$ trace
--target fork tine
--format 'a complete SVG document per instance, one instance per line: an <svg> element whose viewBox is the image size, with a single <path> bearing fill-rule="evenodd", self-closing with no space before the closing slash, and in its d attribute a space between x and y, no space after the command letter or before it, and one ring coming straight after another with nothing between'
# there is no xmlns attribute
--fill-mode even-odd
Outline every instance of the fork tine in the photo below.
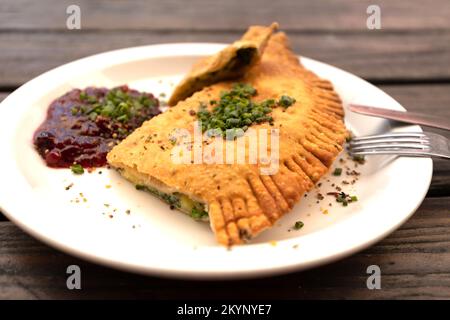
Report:
<svg viewBox="0 0 450 320"><path fill-rule="evenodd" d="M350 156L376 155L392 155L418 157L436 157L446 159L450 159L450 141L445 137L434 133L406 132L398 132L394 133L355 138L347 145Z"/></svg>
<svg viewBox="0 0 450 320"><path fill-rule="evenodd" d="M396 150L366 150L368 151L349 152L351 156L356 156L377 155L391 155L404 156L425 157L430 157L431 155L429 152L421 150L411 150L407 151L403 150L402 151Z"/></svg>
<svg viewBox="0 0 450 320"><path fill-rule="evenodd" d="M386 136L382 138L364 139L365 140L350 141L349 145L353 147L353 146L357 146L365 144L387 143L410 143L425 144L429 144L429 140L425 137L396 137Z"/></svg>
<svg viewBox="0 0 450 320"><path fill-rule="evenodd" d="M369 150L375 150L379 151L384 150L395 150L399 151L406 150L413 150L424 151L429 150L429 146L428 145L420 144L398 143L388 144L383 143L380 143L376 144L371 144L355 146L355 147L351 146L350 149L353 153L354 152Z"/></svg>
<svg viewBox="0 0 450 320"><path fill-rule="evenodd" d="M359 137L355 137L350 141L359 141L376 139L391 138L423 138L427 136L423 133L415 132L394 132L392 133L379 135L375 135Z"/></svg>

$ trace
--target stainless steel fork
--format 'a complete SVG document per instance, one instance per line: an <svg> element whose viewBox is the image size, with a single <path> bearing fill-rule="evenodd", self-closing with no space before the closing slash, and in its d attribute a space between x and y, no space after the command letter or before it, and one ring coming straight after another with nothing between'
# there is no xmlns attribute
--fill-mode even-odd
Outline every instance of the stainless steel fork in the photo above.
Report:
<svg viewBox="0 0 450 320"><path fill-rule="evenodd" d="M358 137L353 138L349 143L348 148L350 155L354 156L363 155L378 155L382 154L417 157L434 157L450 159L450 141L445 137L434 133L426 132L397 132L388 134Z"/></svg>

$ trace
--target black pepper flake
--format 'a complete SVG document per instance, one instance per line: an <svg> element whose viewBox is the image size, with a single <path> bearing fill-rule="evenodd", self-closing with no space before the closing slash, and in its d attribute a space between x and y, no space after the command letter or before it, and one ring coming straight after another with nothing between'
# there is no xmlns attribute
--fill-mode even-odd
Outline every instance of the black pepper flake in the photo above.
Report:
<svg viewBox="0 0 450 320"><path fill-rule="evenodd" d="M65 190L70 190L73 186L75 184L71 183L65 187Z"/></svg>
<svg viewBox="0 0 450 320"><path fill-rule="evenodd" d="M346 174L348 175L355 176L359 176L360 174L361 173L354 170L350 171L347 171Z"/></svg>
<svg viewBox="0 0 450 320"><path fill-rule="evenodd" d="M343 192L330 192L326 194L329 195L331 195L335 197L337 202L342 203L343 206L347 206L350 203L358 201L358 200L357 196L352 196Z"/></svg>

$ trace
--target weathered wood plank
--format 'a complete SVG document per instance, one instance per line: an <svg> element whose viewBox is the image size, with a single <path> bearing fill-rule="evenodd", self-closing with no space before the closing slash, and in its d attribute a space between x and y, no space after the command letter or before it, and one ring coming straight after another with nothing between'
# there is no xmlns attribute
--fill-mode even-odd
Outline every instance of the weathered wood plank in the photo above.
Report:
<svg viewBox="0 0 450 320"><path fill-rule="evenodd" d="M174 30L183 29L216 31L217 30L241 30L252 24L267 24L277 20L287 30L366 30L367 7L375 3L370 0L299 1L293 0L280 0L276 1L266 0L229 0L225 1L193 0L183 4L180 0L153 0L111 1L103 0L97 1L79 0L75 2L71 0L48 0L44 1L22 0L3 0L0 4L0 29L66 29L66 9L68 5L77 4L81 7L82 29ZM379 0L375 2L381 8L382 30L427 29L450 29L450 7L447 0L433 0L433 5L424 5L421 0L401 1Z"/></svg>
<svg viewBox="0 0 450 320"><path fill-rule="evenodd" d="M370 80L379 82L387 80L412 80L419 81L432 79L433 81L450 79L450 30L427 33L404 33L390 32L374 33L370 32L322 34L312 33L289 33L293 49L302 55L326 62ZM241 33L233 32L147 32L141 31L81 32L63 31L61 32L14 32L0 33L2 60L0 67L0 87L17 86L47 70L67 62L96 53L126 47L160 43L181 42L223 42L228 43L238 38Z"/></svg>
<svg viewBox="0 0 450 320"><path fill-rule="evenodd" d="M390 95L410 111L424 112L431 113L444 117L450 117L450 84L434 84L430 85L378 85L378 87ZM10 94L10 92L0 92L0 102Z"/></svg>
<svg viewBox="0 0 450 320"><path fill-rule="evenodd" d="M233 0L225 1L193 0L182 4L180 0L76 1L82 9L82 31L66 31L66 7L74 2L70 0L2 0L0 5L0 89L7 91L51 68L87 55L113 49L146 44L186 41L231 42L249 25L278 21L289 33L295 50L304 55L330 63L378 83L415 82L450 82L450 3L446 0L435 0L432 5L424 5L421 0L403 1L378 0L382 13L382 30L370 31L366 28L366 7L374 2L370 0L300 1L294 0ZM334 264L310 271L260 280L223 282L199 282L162 279L132 275L91 264L53 250L26 235L9 222L0 222L0 298L175 298L182 299L235 298L344 298L349 299L450 298L450 225L448 216L450 205L450 161L434 161L434 175L428 196L415 215L401 228L385 240L361 253ZM449 118L450 84L444 85L380 86L410 110L430 112ZM70 291L65 288L66 266L77 263L82 269L82 291ZM382 272L382 290L367 290L366 285L366 267L372 264L380 265ZM0 93L0 101L5 97L6 93Z"/></svg>
<svg viewBox="0 0 450 320"><path fill-rule="evenodd" d="M390 95L410 111L424 112L431 113L445 117L450 117L450 84L446 84L438 85L435 84L431 85L378 85L378 87ZM10 92L0 92L0 102L10 94Z"/></svg>
<svg viewBox="0 0 450 320"><path fill-rule="evenodd" d="M428 197L435 197L450 196L450 161L438 159L433 159L433 176L431 184L427 194ZM445 136L449 137L449 133Z"/></svg>
<svg viewBox="0 0 450 320"><path fill-rule="evenodd" d="M311 298L382 299L409 298L450 298L450 221L448 217L448 209L450 205L450 198L427 198L414 216L397 231L383 241L361 253L327 266L309 271L259 280L237 281L212 281L200 282L163 279L133 275L96 266L56 251L36 241L19 230L9 222L0 222L0 298L85 298L142 298L177 299L250 298L254 299L271 298L289 299ZM70 291L65 288L66 277L65 270L70 263L80 265L82 272L82 291ZM382 290L367 290L366 285L367 276L366 268L373 264L380 266L382 275L381 282Z"/></svg>
<svg viewBox="0 0 450 320"><path fill-rule="evenodd" d="M437 115L444 118L450 118L450 84L444 85L379 85L380 88L389 94L398 101L409 111L422 112ZM430 197L450 196L450 160L433 159L433 178L427 196ZM440 134L450 139L450 132L438 129L423 127L424 130Z"/></svg>
<svg viewBox="0 0 450 320"><path fill-rule="evenodd" d="M9 93L4 92L0 92L0 103L5 97L6 99L6 97ZM7 218L3 215L1 211L0 212L0 224L3 221L7 221Z"/></svg>
<svg viewBox="0 0 450 320"><path fill-rule="evenodd" d="M377 86L397 100L409 111L423 112L435 114L445 118L450 118L450 84L435 84L425 85L421 84L415 85L384 85L382 84Z"/></svg>

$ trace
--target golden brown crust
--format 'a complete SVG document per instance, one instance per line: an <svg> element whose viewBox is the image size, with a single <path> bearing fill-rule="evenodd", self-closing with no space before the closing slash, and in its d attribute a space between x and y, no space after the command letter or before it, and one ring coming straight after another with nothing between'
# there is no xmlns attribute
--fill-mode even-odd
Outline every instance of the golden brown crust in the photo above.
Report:
<svg viewBox="0 0 450 320"><path fill-rule="evenodd" d="M108 154L108 161L114 167L124 169L133 168L143 175L153 177L175 190L201 200L208 204L211 226L219 243L226 245L239 244L253 237L265 229L270 227L299 201L304 193L312 188L317 181L327 172L330 166L342 149L347 133L343 120L343 110L341 100L334 91L330 82L319 78L300 64L297 57L289 50L285 33L278 33L271 37L260 63L255 66L239 81L252 84L258 91L255 101L287 95L296 98L296 103L287 109L273 108L274 126L264 123L251 128L279 129L279 171L273 175L260 175L261 164L176 164L171 161L170 153L173 147L168 138L174 128L186 128L192 132L196 117L192 115L191 110L197 111L200 103L217 98L222 90L230 89L231 82L221 82L205 88L162 114L146 122ZM224 144L235 142L225 141Z"/></svg>
<svg viewBox="0 0 450 320"><path fill-rule="evenodd" d="M185 99L191 96L194 92L199 91L203 88L223 80L237 78L243 75L256 63L260 60L269 39L272 34L278 27L278 23L273 23L269 26L253 26L244 34L242 38L214 55L201 60L195 64L191 70L175 88L168 102L170 106L176 105L177 102Z"/></svg>

